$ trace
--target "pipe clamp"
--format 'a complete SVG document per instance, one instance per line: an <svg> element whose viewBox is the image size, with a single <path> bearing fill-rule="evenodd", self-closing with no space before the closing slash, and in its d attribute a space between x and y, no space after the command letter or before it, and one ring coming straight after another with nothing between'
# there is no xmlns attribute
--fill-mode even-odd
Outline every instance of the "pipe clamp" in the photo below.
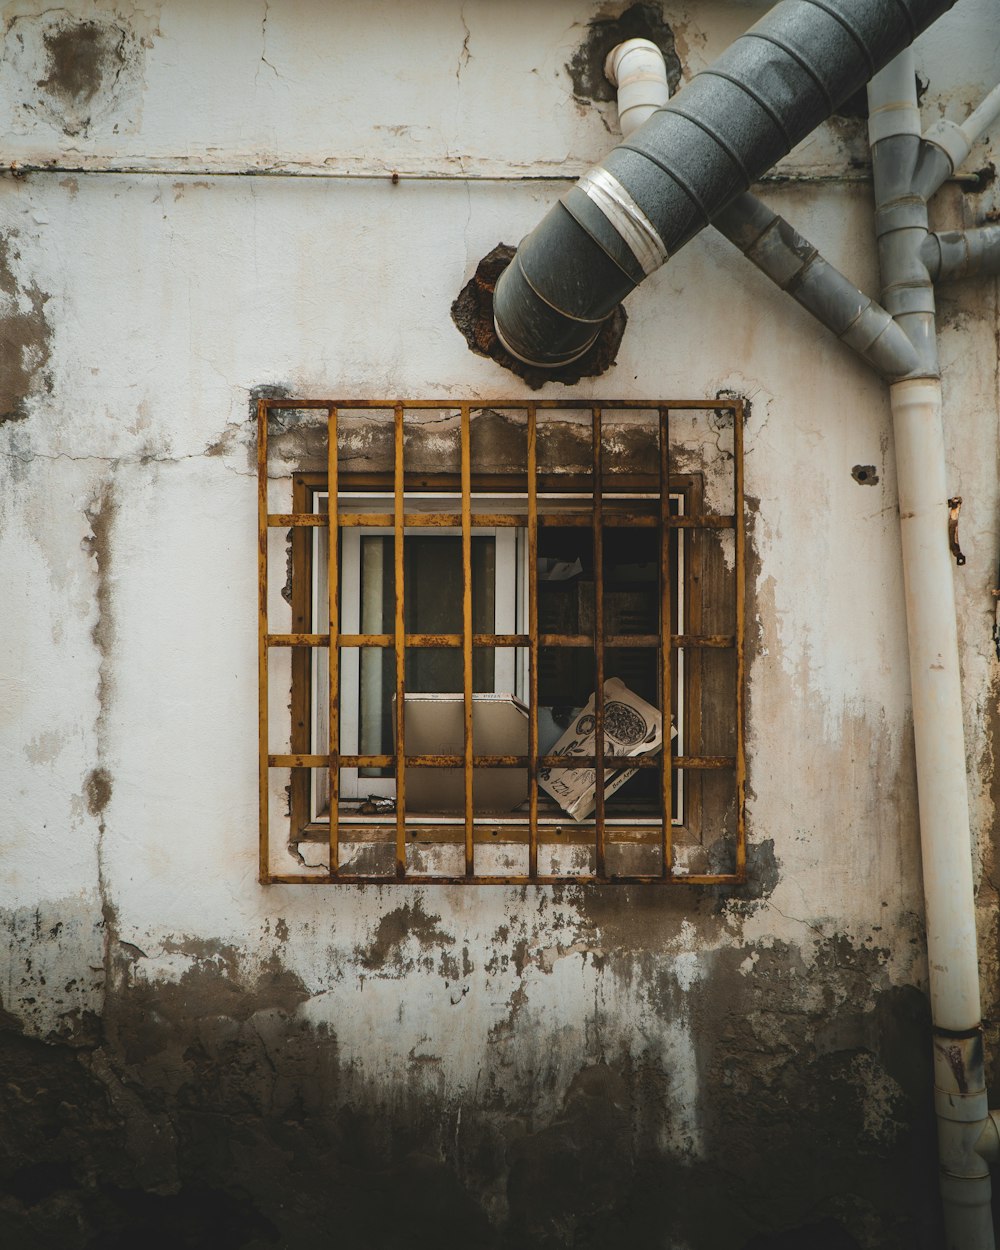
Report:
<svg viewBox="0 0 1000 1250"><path fill-rule="evenodd" d="M598 166L582 176L576 187L586 194L606 218L628 247L647 276L663 265L668 257L668 252L654 225L624 187L605 169Z"/></svg>

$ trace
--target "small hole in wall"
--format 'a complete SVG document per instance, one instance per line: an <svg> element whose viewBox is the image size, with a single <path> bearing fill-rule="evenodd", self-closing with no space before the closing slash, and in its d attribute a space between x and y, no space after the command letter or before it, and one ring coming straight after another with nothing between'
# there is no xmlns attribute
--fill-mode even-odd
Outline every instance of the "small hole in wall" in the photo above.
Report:
<svg viewBox="0 0 1000 1250"><path fill-rule="evenodd" d="M980 194L990 188L997 179L997 167L991 162L980 169L974 171L970 174L965 175L960 185L962 190L966 194Z"/></svg>
<svg viewBox="0 0 1000 1250"><path fill-rule="evenodd" d="M862 485L871 486L877 485L880 479L875 465L858 465L853 466L852 475L855 481Z"/></svg>

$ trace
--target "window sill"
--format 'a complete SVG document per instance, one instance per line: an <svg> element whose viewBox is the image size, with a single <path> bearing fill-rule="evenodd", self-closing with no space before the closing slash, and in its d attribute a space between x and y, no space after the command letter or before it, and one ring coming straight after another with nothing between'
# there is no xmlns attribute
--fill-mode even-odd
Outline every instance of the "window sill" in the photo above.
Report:
<svg viewBox="0 0 1000 1250"><path fill-rule="evenodd" d="M408 841L414 844L463 844L465 839L464 816L421 815L408 817L406 823ZM474 817L473 840L477 845L529 845L529 829L527 816L483 816ZM341 843L394 843L396 838L396 818L394 814L373 817L342 814L338 822ZM605 821L607 843L659 846L663 837L660 819L635 816L606 816ZM596 824L592 818L581 822L539 815L538 824L538 844L594 846ZM293 842L326 844L329 839L329 822L313 821L300 830ZM673 825L673 838L684 839L687 832L684 826Z"/></svg>

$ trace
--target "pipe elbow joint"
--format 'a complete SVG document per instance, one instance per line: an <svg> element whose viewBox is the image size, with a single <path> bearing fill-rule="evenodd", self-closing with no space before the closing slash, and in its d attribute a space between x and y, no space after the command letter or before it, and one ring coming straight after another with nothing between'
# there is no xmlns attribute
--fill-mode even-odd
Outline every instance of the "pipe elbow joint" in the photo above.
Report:
<svg viewBox="0 0 1000 1250"><path fill-rule="evenodd" d="M604 73L609 82L617 88L617 100L620 128L623 136L628 136L669 101L670 93L663 54L657 45L648 39L635 38L627 40L613 48L605 60Z"/></svg>

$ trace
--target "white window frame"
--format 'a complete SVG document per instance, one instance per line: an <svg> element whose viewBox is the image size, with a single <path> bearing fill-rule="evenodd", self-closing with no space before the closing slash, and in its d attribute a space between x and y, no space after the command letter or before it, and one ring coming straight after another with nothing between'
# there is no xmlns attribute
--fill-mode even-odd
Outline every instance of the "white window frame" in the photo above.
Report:
<svg viewBox="0 0 1000 1250"><path fill-rule="evenodd" d="M528 577L526 528L519 527L472 528L471 535L495 538L494 634L527 634ZM340 528L341 633L361 633L361 541L363 536L394 536L393 527L346 526ZM360 648L346 648L341 651L341 751L346 755L360 754ZM328 527L315 527L312 537L312 619L316 633L328 630ZM529 648L496 649L494 691L509 690L525 703L528 697ZM311 711L313 743L323 743L328 737L328 651L317 649L311 669ZM371 797L395 799L395 778L360 777L357 767L341 767L340 798L353 803ZM329 776L325 769L312 769L310 819L315 822L329 821ZM671 593L677 616L677 633L684 634L686 605L683 531L678 531L677 565ZM672 752L685 754L685 657L683 647L677 651L676 701L679 710ZM374 510L393 500L390 494L366 492L361 495L341 495L344 511ZM672 819L673 826L684 826L684 769L678 769L675 776L673 790L677 813ZM461 537L461 528L408 528L403 535ZM457 504L457 495L422 494L422 501L434 500L443 511ZM328 491L315 491L312 510L325 514L329 507ZM684 491L670 491L670 503L684 516ZM608 824L635 824L635 818L610 818Z"/></svg>
<svg viewBox="0 0 1000 1250"><path fill-rule="evenodd" d="M518 527L473 527L470 536L494 538L494 634L527 633L527 569L525 531ZM340 529L341 633L361 634L362 537L392 537L396 531L392 527L346 526ZM341 653L341 751L346 755L360 754L361 648L344 648ZM328 557L329 529L323 527L313 530L312 620L319 622L319 633L328 629ZM511 692L523 701L526 697L528 681L528 649L503 648L495 650L494 692ZM318 650L311 670L312 741L324 742L328 734L328 651ZM342 767L340 777L340 795L343 800L356 801L370 797L395 798L395 778L362 777L356 767ZM329 819L329 778L324 770L312 770L311 820ZM406 529L403 537L460 538L462 531L457 527ZM342 505L348 511L371 506L379 496L368 493L361 497L342 496ZM317 492L314 498L314 510L324 514L329 508L329 492ZM450 495L438 499L442 506L455 503L455 497Z"/></svg>

